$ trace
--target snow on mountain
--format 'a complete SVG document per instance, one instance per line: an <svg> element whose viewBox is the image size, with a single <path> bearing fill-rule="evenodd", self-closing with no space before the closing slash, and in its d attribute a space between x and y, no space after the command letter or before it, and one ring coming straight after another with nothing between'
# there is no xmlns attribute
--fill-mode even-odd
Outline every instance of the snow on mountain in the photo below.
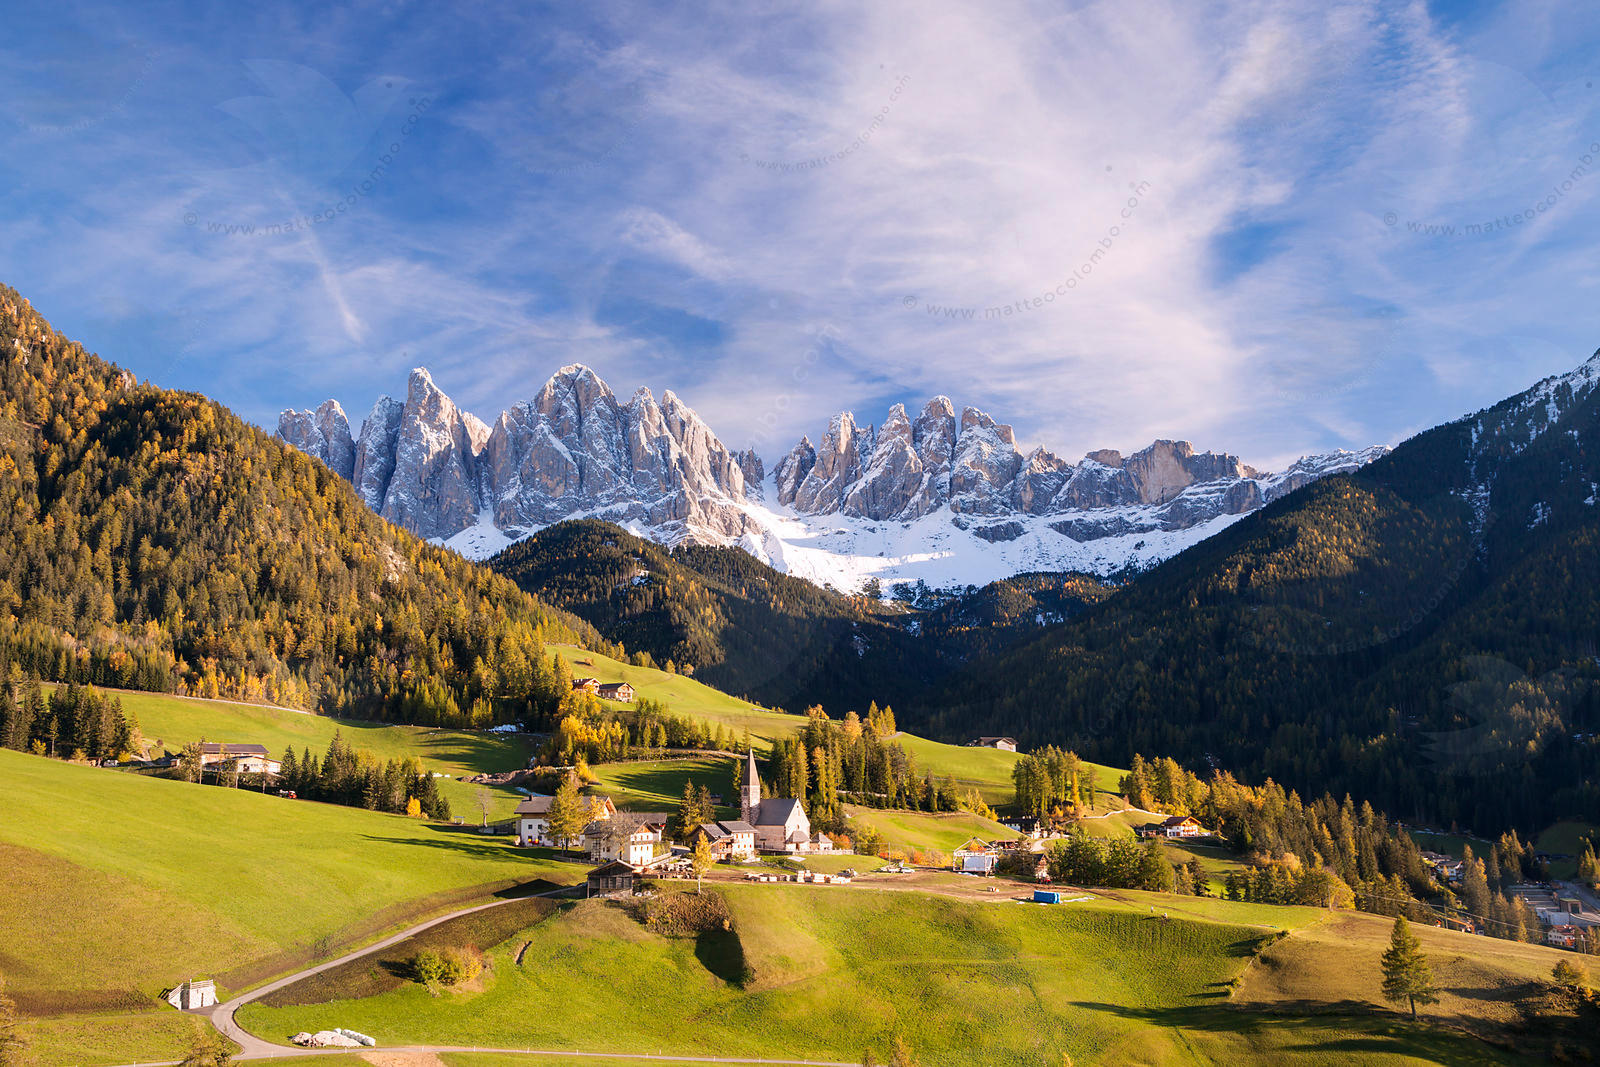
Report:
<svg viewBox="0 0 1600 1067"><path fill-rule="evenodd" d="M1387 451L1381 448L1302 458L1280 474L1260 474L1226 453L1198 453L1185 441L1159 441L1130 456L1102 449L1073 464L1041 448L1021 455L1011 428L977 409L935 396L914 419L897 403L880 426L861 426L850 411L833 416L818 446L804 437L767 473L759 455L728 450L698 415L669 390L658 401L644 388L624 404L589 367L571 364L552 376L533 399L513 404L489 426L456 406L421 367L412 372L404 402L380 397L355 439L337 403L280 415L278 435L352 481L364 500L388 519L474 559L483 559L539 529L567 518L603 518L669 545L687 542L738 546L781 570L847 591L874 577L886 584L922 580L935 587L980 584L1024 571L1072 570L1102 573L1163 560L1311 480L1361 466Z"/></svg>

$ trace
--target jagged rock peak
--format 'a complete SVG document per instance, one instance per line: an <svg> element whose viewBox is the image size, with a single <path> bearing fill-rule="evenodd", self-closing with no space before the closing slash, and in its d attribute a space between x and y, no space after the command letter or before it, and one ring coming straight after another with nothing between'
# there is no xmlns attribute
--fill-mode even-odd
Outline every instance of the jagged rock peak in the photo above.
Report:
<svg viewBox="0 0 1600 1067"><path fill-rule="evenodd" d="M336 400L328 399L312 411L285 410L279 415L278 434L280 439L321 460L332 470L347 480L353 480L356 455L355 444L345 412Z"/></svg>

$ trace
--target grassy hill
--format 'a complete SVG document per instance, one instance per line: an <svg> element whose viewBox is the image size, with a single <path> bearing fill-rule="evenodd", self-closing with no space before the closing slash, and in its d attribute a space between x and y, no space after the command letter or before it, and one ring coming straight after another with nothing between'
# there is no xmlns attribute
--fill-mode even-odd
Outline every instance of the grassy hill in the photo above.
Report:
<svg viewBox="0 0 1600 1067"><path fill-rule="evenodd" d="M581 869L488 838L404 817L117 773L0 750L0 865L7 873L7 892L0 896L0 966L44 1063L91 1061L90 1050L115 1049L125 1033L145 1034L143 1052L174 1051L175 1027L150 998L187 977L211 977L226 989L240 989L421 916L539 877L571 880Z"/></svg>
<svg viewBox="0 0 1600 1067"><path fill-rule="evenodd" d="M866 890L730 886L722 889L733 930L694 938L670 938L654 932L618 903L581 902L518 932L489 953L491 973L474 991L434 996L416 984L353 1000L330 988L325 1003L246 1008L240 1021L257 1033L280 1033L325 1025L335 1017L388 1043L473 1041L511 1047L579 1046L598 1051L823 1058L857 1062L868 1048L882 1061L895 1034L903 1034L926 1066L972 1062L977 1049L986 1064L1094 1064L1208 1062L1265 1063L1502 1063L1516 1057L1457 1032L1405 1023L1366 1000L1352 1006L1346 986L1317 978L1286 1000L1255 975L1270 970L1255 953L1319 952L1316 973L1356 962L1339 945L1340 929L1322 931L1327 912L1193 901L1205 914L1151 914L1146 893L1053 907ZM1460 953L1464 967L1448 976L1516 982L1554 953L1529 947L1527 958L1500 967L1478 939L1426 931L1427 946ZM1469 991L1460 1006L1442 1005L1447 1018L1477 1020ZM1363 966L1367 925L1382 927L1378 918L1356 916ZM1263 917L1290 933L1269 949Z"/></svg>
<svg viewBox="0 0 1600 1067"><path fill-rule="evenodd" d="M266 706L126 691L117 693L126 713L137 715L142 735L155 745L177 753L185 743L201 740L264 744L275 759L290 745L299 753L307 747L320 759L336 731L356 749L370 752L377 760L416 757L427 771L450 775L439 781L440 792L450 801L453 814L475 824L479 819L478 786L456 781L457 776L525 767L534 748L528 737L399 725L322 716ZM491 787L491 818L507 817L521 796L510 789Z"/></svg>
<svg viewBox="0 0 1600 1067"><path fill-rule="evenodd" d="M592 676L603 682L629 682L640 696L665 702L674 713L725 726L739 735L748 730L759 751L769 748L772 741L799 733L805 722L803 716L777 712L726 694L696 680L650 667L637 666L571 646L554 647L572 664L575 676ZM902 732L893 737L915 761L919 770L954 779L962 785L974 785L990 805L1008 803L1015 792L1011 774L1019 754L992 749L946 744ZM1112 789L1124 771L1096 765L1097 781L1101 789ZM723 792L723 776L708 785L713 792Z"/></svg>

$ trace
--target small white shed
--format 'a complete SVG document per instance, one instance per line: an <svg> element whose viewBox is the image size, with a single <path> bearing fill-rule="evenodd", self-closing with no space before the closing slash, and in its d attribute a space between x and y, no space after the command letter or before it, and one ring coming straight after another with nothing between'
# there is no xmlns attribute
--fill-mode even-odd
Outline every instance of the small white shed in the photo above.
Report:
<svg viewBox="0 0 1600 1067"><path fill-rule="evenodd" d="M166 997L167 1001L180 1010L193 1010L216 1006L217 1000L214 982L209 980L184 982L169 992Z"/></svg>

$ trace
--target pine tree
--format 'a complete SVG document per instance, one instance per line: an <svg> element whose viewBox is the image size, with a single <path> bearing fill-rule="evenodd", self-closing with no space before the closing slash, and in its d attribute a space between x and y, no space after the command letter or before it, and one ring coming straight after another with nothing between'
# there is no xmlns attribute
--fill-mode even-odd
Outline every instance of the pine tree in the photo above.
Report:
<svg viewBox="0 0 1600 1067"><path fill-rule="evenodd" d="M1403 916L1397 916L1392 930L1390 946L1381 957L1383 975L1382 988L1385 998L1396 1004L1409 1004L1412 1018L1417 1019L1417 1006L1438 1003L1438 997L1432 983L1431 968L1420 950L1420 944Z"/></svg>
<svg viewBox="0 0 1600 1067"><path fill-rule="evenodd" d="M550 833L561 843L564 850L569 849L572 842L581 837L591 818L590 802L579 795L577 780L573 775L567 775L553 798L549 813Z"/></svg>

